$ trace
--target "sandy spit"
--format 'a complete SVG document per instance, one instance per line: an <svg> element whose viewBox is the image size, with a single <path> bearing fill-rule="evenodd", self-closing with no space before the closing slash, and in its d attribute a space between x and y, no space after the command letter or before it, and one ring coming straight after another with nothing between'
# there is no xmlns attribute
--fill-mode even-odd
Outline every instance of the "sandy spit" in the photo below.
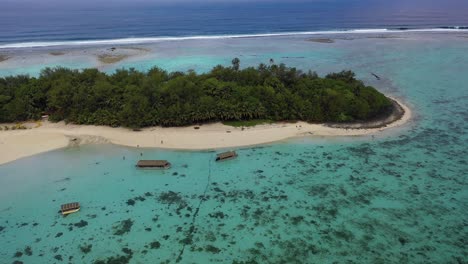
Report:
<svg viewBox="0 0 468 264"><path fill-rule="evenodd" d="M39 127L23 130L0 131L0 164L4 164L21 158L61 148L77 146L85 144L98 144L109 143L133 147L161 148L170 149L203 150L240 147L269 143L295 137L314 136L361 136L375 134L381 131L400 126L410 120L412 114L410 109L399 101L400 106L404 109L404 113L398 120L379 128L368 128L354 129L334 127L323 124L311 124L303 122L291 123L278 123L245 128L236 128L224 125L220 123L202 125L197 129L193 126L187 127L169 128L155 127L147 128L137 132L123 128L115 128L100 126L70 125L63 122L53 123L46 121ZM2 127L13 124L1 124Z"/></svg>

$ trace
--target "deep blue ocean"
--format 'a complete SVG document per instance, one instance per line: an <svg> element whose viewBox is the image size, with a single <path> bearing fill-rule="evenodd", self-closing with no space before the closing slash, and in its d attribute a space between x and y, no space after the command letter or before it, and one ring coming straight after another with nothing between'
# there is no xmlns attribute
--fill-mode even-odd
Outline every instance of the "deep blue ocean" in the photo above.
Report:
<svg viewBox="0 0 468 264"><path fill-rule="evenodd" d="M299 32L364 29L410 29L450 27L468 27L468 1L464 0L333 0L301 1L253 1L222 1L222 3L208 3L202 0L171 3L148 3L148 1L126 1L78 1L74 4L67 1L38 1L23 0L0 2L0 45L18 43L81 40L104 40L124 38L136 38L170 36L212 36L238 34L258 34L288 32Z"/></svg>

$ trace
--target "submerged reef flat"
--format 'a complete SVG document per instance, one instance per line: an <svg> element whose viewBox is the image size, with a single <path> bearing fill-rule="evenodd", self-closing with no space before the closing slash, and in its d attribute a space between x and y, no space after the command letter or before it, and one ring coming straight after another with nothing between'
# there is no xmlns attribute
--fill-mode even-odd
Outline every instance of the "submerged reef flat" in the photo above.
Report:
<svg viewBox="0 0 468 264"><path fill-rule="evenodd" d="M0 62L1 62L5 61L9 59L9 56L0 54Z"/></svg>
<svg viewBox="0 0 468 264"><path fill-rule="evenodd" d="M53 51L49 52L50 55L57 56L61 56L67 54L65 52L59 51Z"/></svg>
<svg viewBox="0 0 468 264"><path fill-rule="evenodd" d="M150 50L146 48L140 47L125 46L121 46L119 47L113 47L99 50L97 55L96 56L99 62L103 64L114 64L135 56L142 55L149 52Z"/></svg>
<svg viewBox="0 0 468 264"><path fill-rule="evenodd" d="M457 195L464 189L463 170L466 166L462 159L468 152L462 148L443 149L427 160L420 158L437 144L460 144L460 139L441 130L419 129L410 134L394 138L368 142L333 144L290 143L239 150L239 158L225 163L212 163L215 152L192 153L130 149L112 146L86 146L77 151L52 153L46 155L60 156L64 165L73 160L79 169L66 181L55 180L46 189L54 198L62 197L60 189L66 187L69 196L80 197L82 209L79 213L64 218L54 214L44 214L33 222L22 221L28 214L15 211L2 214L0 222L5 228L0 233L5 244L15 239L14 234L31 233L31 239L13 242L11 246L3 245L1 258L21 261L34 260L46 262L50 259L91 263L125 263L153 261L160 263L186 263L194 259L207 263L235 263L297 263L320 262L325 258L332 263L341 261L367 263L421 263L445 259L455 263L463 258L464 242L462 200ZM171 171L147 171L133 170L134 161L142 156L165 155L175 162ZM14 206L19 209L32 204L36 201L51 207L57 202L41 198L36 194ZM88 197L81 195L92 184L105 187L98 193ZM84 154L85 158L76 163L75 157ZM441 165L452 168L449 176ZM460 158L444 160L445 154ZM64 177L58 173L51 173L54 179ZM43 161L47 167L56 158ZM123 155L128 156L125 161L119 159ZM103 161L103 154L111 155Z"/></svg>
<svg viewBox="0 0 468 264"><path fill-rule="evenodd" d="M321 43L332 43L336 42L332 39L328 38L311 38L307 39L307 41Z"/></svg>
<svg viewBox="0 0 468 264"><path fill-rule="evenodd" d="M125 54L118 55L102 54L97 56L100 62L108 64L116 63L125 59L129 57L129 55L123 55Z"/></svg>

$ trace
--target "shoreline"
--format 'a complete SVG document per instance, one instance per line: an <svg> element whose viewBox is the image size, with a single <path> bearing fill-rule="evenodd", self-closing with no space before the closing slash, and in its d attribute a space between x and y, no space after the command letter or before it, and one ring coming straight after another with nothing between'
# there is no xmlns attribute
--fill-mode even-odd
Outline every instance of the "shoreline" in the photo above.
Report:
<svg viewBox="0 0 468 264"><path fill-rule="evenodd" d="M245 147L276 142L292 138L316 136L325 137L337 137L364 136L374 134L384 130L402 126L410 120L412 115L411 110L395 98L391 98L404 111L399 115L395 115L390 123L384 122L378 127L363 127L359 128L339 127L328 124L310 124L305 122L289 123L279 123L260 125L245 128L228 126L220 123L206 124L200 126L178 127L149 127L137 132L124 128L115 128L102 126L66 124L62 122L56 123L45 121L40 125L29 129L21 130L0 131L0 165L22 158L50 151L68 147L73 147L88 144L113 144L131 147L154 148L182 150L207 150ZM0 124L2 127L7 124Z"/></svg>
<svg viewBox="0 0 468 264"><path fill-rule="evenodd" d="M392 109L390 113L388 113L384 116L375 118L371 120L361 122L339 123L326 123L325 125L333 128L352 129L368 129L381 128L391 124L403 118L406 112L411 110L406 110L404 106L395 99L391 97L386 97L391 100L392 104Z"/></svg>

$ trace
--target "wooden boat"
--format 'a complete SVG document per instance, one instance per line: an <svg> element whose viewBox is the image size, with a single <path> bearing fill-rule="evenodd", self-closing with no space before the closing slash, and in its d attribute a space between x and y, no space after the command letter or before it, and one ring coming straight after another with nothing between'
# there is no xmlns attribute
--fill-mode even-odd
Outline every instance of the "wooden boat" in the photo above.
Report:
<svg viewBox="0 0 468 264"><path fill-rule="evenodd" d="M230 152L225 152L217 154L216 159L216 161L221 161L233 159L237 157L238 156L236 152L232 151L228 151Z"/></svg>
<svg viewBox="0 0 468 264"><path fill-rule="evenodd" d="M74 203L69 203L61 205L61 214L65 216L66 215L77 212L80 210L80 204L77 202L72 202Z"/></svg>
<svg viewBox="0 0 468 264"><path fill-rule="evenodd" d="M137 168L148 169L168 169L171 167L171 163L170 163L166 160L139 160L136 166Z"/></svg>

